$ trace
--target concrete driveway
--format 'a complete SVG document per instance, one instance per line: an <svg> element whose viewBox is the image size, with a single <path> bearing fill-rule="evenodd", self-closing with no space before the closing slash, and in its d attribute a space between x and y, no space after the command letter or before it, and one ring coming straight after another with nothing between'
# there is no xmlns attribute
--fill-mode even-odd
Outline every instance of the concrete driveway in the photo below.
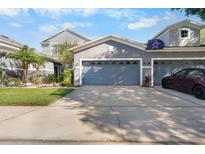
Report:
<svg viewBox="0 0 205 154"><path fill-rule="evenodd" d="M159 89L138 87L134 86L84 86L78 88L74 91L50 106L46 107L10 107L4 106L0 107L0 143L17 143L21 144L27 143L70 144L83 143L87 144L118 143L157 144L205 144L205 107L202 103L195 101L190 101Z"/></svg>

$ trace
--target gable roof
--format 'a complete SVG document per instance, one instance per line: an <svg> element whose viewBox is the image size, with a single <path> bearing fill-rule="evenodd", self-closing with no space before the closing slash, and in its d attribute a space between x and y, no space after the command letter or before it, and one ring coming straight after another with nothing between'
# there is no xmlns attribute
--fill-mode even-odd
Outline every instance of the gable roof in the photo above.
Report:
<svg viewBox="0 0 205 154"><path fill-rule="evenodd" d="M20 43L6 36L2 35L0 35L0 52L5 54L6 53L14 52L20 49L23 45Z"/></svg>
<svg viewBox="0 0 205 154"><path fill-rule="evenodd" d="M75 32L68 29L64 29L64 30L57 33L42 41L42 43L46 42L52 38L58 35L59 35L64 32L68 32L72 34L77 36L86 41L90 41L90 39L79 34Z"/></svg>
<svg viewBox="0 0 205 154"><path fill-rule="evenodd" d="M6 36L2 35L0 35L0 43L2 43L15 47L19 48L23 46L22 44Z"/></svg>
<svg viewBox="0 0 205 154"><path fill-rule="evenodd" d="M145 50L146 46L145 44L142 44L126 38L120 36L114 35L107 35L102 37L101 37L94 40L92 40L81 45L76 46L70 49L70 51L72 51L74 53L84 49L88 48L97 44L103 43L107 41L111 40L124 44L137 48L142 49L140 50Z"/></svg>
<svg viewBox="0 0 205 154"><path fill-rule="evenodd" d="M201 30L199 29L205 28L205 25L199 23L189 20L185 20L178 22L174 24L170 25L166 27L162 30L154 37L152 38L157 38L166 32L170 30L181 26L188 25L195 28Z"/></svg>

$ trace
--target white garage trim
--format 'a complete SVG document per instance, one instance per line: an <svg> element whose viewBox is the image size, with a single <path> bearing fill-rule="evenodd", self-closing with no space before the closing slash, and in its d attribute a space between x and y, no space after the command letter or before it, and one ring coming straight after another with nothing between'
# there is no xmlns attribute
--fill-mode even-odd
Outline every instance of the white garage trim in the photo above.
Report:
<svg viewBox="0 0 205 154"><path fill-rule="evenodd" d="M154 61L158 60L156 61L163 60L161 61L166 60L171 60L175 61L180 60L205 60L205 57L198 57L188 58L190 57L184 58L180 58L176 57L178 58L151 58L151 86L154 86Z"/></svg>
<svg viewBox="0 0 205 154"><path fill-rule="evenodd" d="M100 59L102 58L98 59L94 58L95 59L90 58L92 59L80 59L80 85L82 85L82 72L83 64L82 66L83 61L130 61L128 60L132 61L137 60L135 61L140 61L140 84L141 86L143 82L142 78L143 80L142 65L142 58L104 58Z"/></svg>

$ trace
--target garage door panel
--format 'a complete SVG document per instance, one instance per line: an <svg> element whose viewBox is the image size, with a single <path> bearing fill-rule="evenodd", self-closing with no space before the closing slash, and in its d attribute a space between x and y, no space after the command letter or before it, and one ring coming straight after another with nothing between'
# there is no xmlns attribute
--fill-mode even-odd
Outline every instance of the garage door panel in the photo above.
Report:
<svg viewBox="0 0 205 154"><path fill-rule="evenodd" d="M92 64L87 63L84 65L83 66L82 81L84 85L138 85L140 81L139 80L140 73L139 64L137 64L115 63L110 62L109 64Z"/></svg>
<svg viewBox="0 0 205 154"><path fill-rule="evenodd" d="M194 61L188 60L177 60L179 61L172 60L168 61L170 60L162 60L158 61L154 61L154 85L161 85L161 80L163 77L171 75L171 73L174 73L184 68L197 67L205 67L205 61L203 60L192 60Z"/></svg>

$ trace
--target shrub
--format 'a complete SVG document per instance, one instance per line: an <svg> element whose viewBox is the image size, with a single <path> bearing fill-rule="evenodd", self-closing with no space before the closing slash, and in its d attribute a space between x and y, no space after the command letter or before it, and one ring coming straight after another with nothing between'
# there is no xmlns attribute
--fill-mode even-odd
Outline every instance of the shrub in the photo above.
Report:
<svg viewBox="0 0 205 154"><path fill-rule="evenodd" d="M151 79L147 74L144 78L144 81L143 86L148 87L150 86L150 83Z"/></svg>
<svg viewBox="0 0 205 154"><path fill-rule="evenodd" d="M63 75L60 75L60 77L56 78L56 82L58 83L63 82Z"/></svg>
<svg viewBox="0 0 205 154"><path fill-rule="evenodd" d="M19 79L16 79L15 82L15 86L20 86L22 83L23 82Z"/></svg>
<svg viewBox="0 0 205 154"><path fill-rule="evenodd" d="M10 77L6 77L3 79L3 83L7 86L13 86L11 87L16 86L20 86L22 82L20 79L12 77L8 76Z"/></svg>
<svg viewBox="0 0 205 154"><path fill-rule="evenodd" d="M73 84L73 70L64 70L63 77L63 85L68 86Z"/></svg>
<svg viewBox="0 0 205 154"><path fill-rule="evenodd" d="M2 83L3 70L0 66L0 83Z"/></svg>
<svg viewBox="0 0 205 154"><path fill-rule="evenodd" d="M0 80L3 74L3 70L0 66Z"/></svg>
<svg viewBox="0 0 205 154"><path fill-rule="evenodd" d="M56 78L54 74L47 74L49 75L45 77L44 80L45 83L55 83L57 79Z"/></svg>
<svg viewBox="0 0 205 154"><path fill-rule="evenodd" d="M32 76L34 77L31 77L30 81L31 79L31 83L36 84L41 84L42 82L42 81L41 77L36 76Z"/></svg>

